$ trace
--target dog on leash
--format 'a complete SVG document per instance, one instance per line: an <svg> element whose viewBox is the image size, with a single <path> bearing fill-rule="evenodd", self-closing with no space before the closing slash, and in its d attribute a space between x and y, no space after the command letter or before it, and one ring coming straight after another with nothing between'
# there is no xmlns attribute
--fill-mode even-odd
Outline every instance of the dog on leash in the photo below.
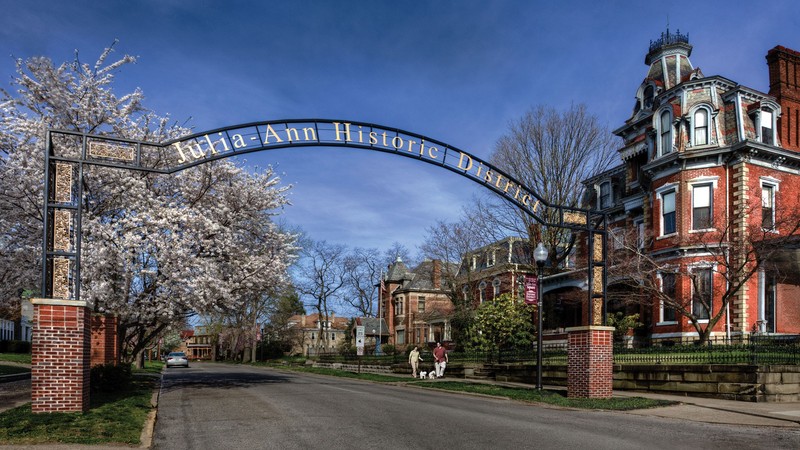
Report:
<svg viewBox="0 0 800 450"><path fill-rule="evenodd" d="M432 380L436 378L436 374L435 372L431 372L428 374L428 378Z"/></svg>
<svg viewBox="0 0 800 450"><path fill-rule="evenodd" d="M428 376L427 375L428 372L424 371L420 371L420 379L424 379Z"/></svg>

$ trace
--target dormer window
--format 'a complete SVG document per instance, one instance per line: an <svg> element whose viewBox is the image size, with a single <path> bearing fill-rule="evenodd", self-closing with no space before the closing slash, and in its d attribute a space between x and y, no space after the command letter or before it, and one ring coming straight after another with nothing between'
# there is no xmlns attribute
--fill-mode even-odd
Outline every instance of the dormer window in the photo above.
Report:
<svg viewBox="0 0 800 450"><path fill-rule="evenodd" d="M612 203L612 192L611 185L610 181L606 181L600 184L599 195L599 208L604 209L610 207Z"/></svg>
<svg viewBox="0 0 800 450"><path fill-rule="evenodd" d="M774 145L774 128L773 119L774 115L770 110L762 109L760 113L760 131L759 140L764 143L770 145Z"/></svg>
<svg viewBox="0 0 800 450"><path fill-rule="evenodd" d="M777 126L776 121L777 117L774 108L763 106L751 113L751 118L753 122L756 135L756 140L768 145L776 145L776 138L775 131Z"/></svg>
<svg viewBox="0 0 800 450"><path fill-rule="evenodd" d="M643 94L643 98L644 108L648 110L652 108L654 100L655 94L655 90L652 85L648 85L645 89Z"/></svg>
<svg viewBox="0 0 800 450"><path fill-rule="evenodd" d="M703 146L709 144L709 114L707 109L703 108L699 108L694 112L693 119L693 146Z"/></svg>
<svg viewBox="0 0 800 450"><path fill-rule="evenodd" d="M664 110L659 117L659 144L658 153L662 156L666 155L672 152L672 139L671 114L669 110Z"/></svg>
<svg viewBox="0 0 800 450"><path fill-rule="evenodd" d="M491 267L495 265L496 261L496 250L491 250L487 252L487 267Z"/></svg>

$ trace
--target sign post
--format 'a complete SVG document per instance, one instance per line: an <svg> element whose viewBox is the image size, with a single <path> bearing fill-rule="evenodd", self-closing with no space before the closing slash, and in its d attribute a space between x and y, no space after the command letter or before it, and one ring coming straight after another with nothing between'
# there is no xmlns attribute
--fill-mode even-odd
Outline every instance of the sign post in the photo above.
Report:
<svg viewBox="0 0 800 450"><path fill-rule="evenodd" d="M363 325L358 325L360 326L356 326L356 338L357 356L363 356L364 352L364 345L365 329Z"/></svg>

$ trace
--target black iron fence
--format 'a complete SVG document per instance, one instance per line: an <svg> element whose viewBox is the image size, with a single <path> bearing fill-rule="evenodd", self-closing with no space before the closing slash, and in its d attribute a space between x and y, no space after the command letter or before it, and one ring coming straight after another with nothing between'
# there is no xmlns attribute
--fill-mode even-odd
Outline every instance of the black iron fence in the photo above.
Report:
<svg viewBox="0 0 800 450"><path fill-rule="evenodd" d="M741 364L764 365L800 365L800 335L761 336L753 335L748 337L735 337L731 339L715 337L700 345L693 341L682 341L674 339L654 339L616 344L614 350L614 364ZM490 351L454 351L447 353L450 363L475 364L535 364L537 353L536 348L532 346L527 348ZM407 362L407 355L403 353L383 355L367 355L359 356L355 354L326 353L316 357L320 362L358 364L395 364ZM543 365L565 365L567 361L567 343L556 343L543 345ZM421 352L422 367L433 363L431 352Z"/></svg>

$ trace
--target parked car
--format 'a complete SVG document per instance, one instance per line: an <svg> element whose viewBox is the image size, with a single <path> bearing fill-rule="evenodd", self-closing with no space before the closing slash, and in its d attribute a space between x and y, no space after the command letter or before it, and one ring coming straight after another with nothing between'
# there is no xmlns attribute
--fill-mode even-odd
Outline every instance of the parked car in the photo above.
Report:
<svg viewBox="0 0 800 450"><path fill-rule="evenodd" d="M178 366L189 367L189 360L184 352L172 352L167 355L166 360L166 367L171 367Z"/></svg>

